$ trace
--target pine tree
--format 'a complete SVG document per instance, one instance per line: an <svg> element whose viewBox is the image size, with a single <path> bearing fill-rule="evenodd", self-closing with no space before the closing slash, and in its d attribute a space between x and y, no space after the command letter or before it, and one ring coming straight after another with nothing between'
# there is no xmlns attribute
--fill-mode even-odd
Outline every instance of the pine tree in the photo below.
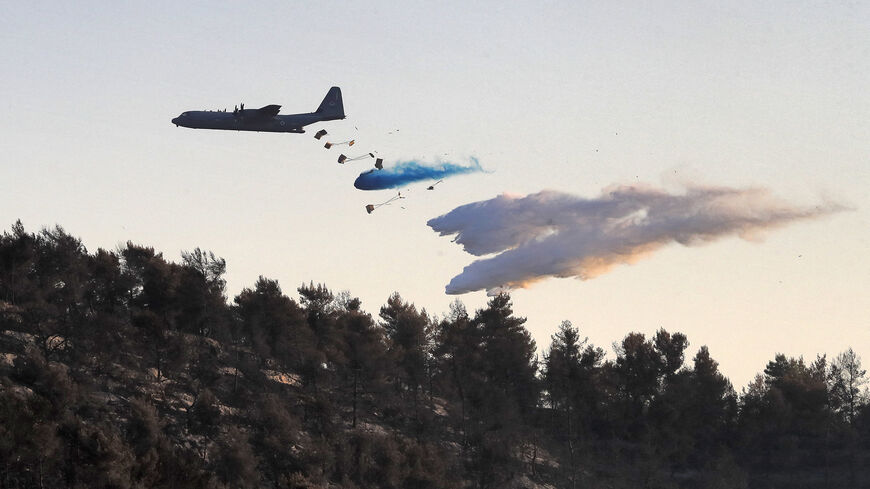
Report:
<svg viewBox="0 0 870 489"><path fill-rule="evenodd" d="M397 391L404 398L410 398L415 423L419 425L422 394L427 383L427 366L429 347L428 326L430 321L424 312L418 312L413 304L405 303L398 293L394 293L380 310L381 325L385 333L388 344L387 354L397 373L394 378Z"/></svg>

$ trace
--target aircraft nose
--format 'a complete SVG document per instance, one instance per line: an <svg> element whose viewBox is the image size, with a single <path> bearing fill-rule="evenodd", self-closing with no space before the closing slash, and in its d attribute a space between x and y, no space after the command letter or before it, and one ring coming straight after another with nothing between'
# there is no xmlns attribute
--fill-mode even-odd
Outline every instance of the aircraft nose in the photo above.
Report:
<svg viewBox="0 0 870 489"><path fill-rule="evenodd" d="M179 119L179 117L175 117L177 118L174 118L170 121L176 125L178 125Z"/></svg>

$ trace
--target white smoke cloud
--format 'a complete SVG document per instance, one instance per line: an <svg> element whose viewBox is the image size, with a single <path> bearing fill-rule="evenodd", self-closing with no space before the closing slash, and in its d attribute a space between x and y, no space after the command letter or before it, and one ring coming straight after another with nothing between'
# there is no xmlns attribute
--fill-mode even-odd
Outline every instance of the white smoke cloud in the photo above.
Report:
<svg viewBox="0 0 870 489"><path fill-rule="evenodd" d="M495 255L476 260L450 281L446 288L447 294L458 294L485 289L491 294L507 289L524 288L536 281L549 277L576 277L584 280L596 277L618 264L630 264L661 247L674 242L688 246L702 244L728 235L737 235L745 239L756 239L760 232L798 220L818 217L844 210L844 206L828 202L809 207L796 206L776 198L763 188L734 188L688 185L683 193L673 194L653 186L609 186L598 198L588 199L560 192L547 190L521 197L504 194L492 199L463 205L427 222L440 235L456 235L454 241L474 256Z"/></svg>

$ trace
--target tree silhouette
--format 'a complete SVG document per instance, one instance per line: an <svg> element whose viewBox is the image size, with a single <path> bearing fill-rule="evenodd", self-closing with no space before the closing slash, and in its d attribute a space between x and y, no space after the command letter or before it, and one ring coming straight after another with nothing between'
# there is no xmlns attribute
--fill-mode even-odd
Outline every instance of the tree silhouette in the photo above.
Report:
<svg viewBox="0 0 870 489"><path fill-rule="evenodd" d="M832 402L845 421L850 423L854 421L862 404L867 403L867 394L866 389L862 389L868 382L866 375L866 370L862 368L860 357L851 348L839 354L832 363L831 367L832 393Z"/></svg>
<svg viewBox="0 0 870 489"><path fill-rule="evenodd" d="M822 354L812 362L778 353L739 397L705 345L686 362L687 336L660 329L650 336L631 331L615 344L610 360L567 320L557 327L539 365L525 319L514 314L509 295L497 295L471 315L458 300L439 321L394 292L374 318L348 290L336 294L315 281L298 287L298 301L284 295L277 281L262 277L227 303L224 260L196 247L174 264L152 248L129 243L114 251L88 252L80 241L58 226L29 234L19 221L0 236L0 489L67 487L206 489L211 487L350 488L665 487L865 487L870 479L870 416L866 372L852 348L829 360Z"/></svg>
<svg viewBox="0 0 870 489"><path fill-rule="evenodd" d="M563 441L567 447L568 467L567 479L572 488L578 484L578 452L591 445L591 428L597 417L597 406L600 401L595 385L596 369L600 368L604 355L603 350L587 344L588 338L580 339L579 331L568 321L563 321L560 325L557 333L552 336L551 346L545 354L542 375L548 399L553 412L560 414L550 423L555 439Z"/></svg>
<svg viewBox="0 0 870 489"><path fill-rule="evenodd" d="M404 302L398 293L394 293L380 310L381 325L388 341L387 353L395 369L394 381L397 391L404 398L410 396L414 422L420 424L420 410L421 394L427 382L427 367L429 342L428 333L429 319L424 312L417 312L415 306Z"/></svg>

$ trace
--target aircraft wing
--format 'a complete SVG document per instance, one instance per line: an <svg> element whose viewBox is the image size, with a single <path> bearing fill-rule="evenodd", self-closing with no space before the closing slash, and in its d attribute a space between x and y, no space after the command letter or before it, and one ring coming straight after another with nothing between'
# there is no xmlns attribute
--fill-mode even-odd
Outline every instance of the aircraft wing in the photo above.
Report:
<svg viewBox="0 0 870 489"><path fill-rule="evenodd" d="M275 117L279 113L281 106L279 105L268 105L263 107L256 110L255 117L270 118Z"/></svg>

